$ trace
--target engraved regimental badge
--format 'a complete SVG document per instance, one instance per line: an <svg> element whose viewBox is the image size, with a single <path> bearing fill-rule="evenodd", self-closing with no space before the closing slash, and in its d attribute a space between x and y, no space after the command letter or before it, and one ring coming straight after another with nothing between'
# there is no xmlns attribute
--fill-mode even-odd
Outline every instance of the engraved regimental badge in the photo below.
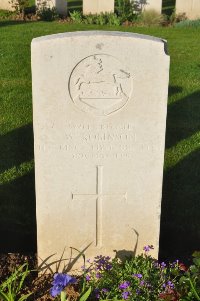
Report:
<svg viewBox="0 0 200 301"><path fill-rule="evenodd" d="M123 68L123 64L113 56L105 54L96 54L85 58L76 65L71 74L69 82L69 89L71 98L75 105L83 111L91 113L98 116L106 116L120 110L128 101L132 92L132 76L127 70Z"/></svg>

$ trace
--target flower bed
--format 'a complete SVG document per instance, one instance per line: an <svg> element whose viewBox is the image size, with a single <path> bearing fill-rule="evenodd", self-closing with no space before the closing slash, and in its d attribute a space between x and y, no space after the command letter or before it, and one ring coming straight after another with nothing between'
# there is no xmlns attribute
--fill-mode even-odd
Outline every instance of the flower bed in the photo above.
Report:
<svg viewBox="0 0 200 301"><path fill-rule="evenodd" d="M23 264L16 268L10 276L0 284L0 300L6 301L41 300L82 301L91 300L95 301L100 300L107 300L157 301L167 300L168 301L193 301L200 300L200 252L193 253L193 263L189 268L177 260L171 263L159 262L155 259L151 257L150 252L153 246L145 246L143 254L128 258L123 262L116 258L112 259L108 256L99 255L92 260L84 260L84 264L82 267L82 272L80 276L74 277L65 273L65 269L52 275L41 275L38 278L34 272L29 270L28 263Z"/></svg>

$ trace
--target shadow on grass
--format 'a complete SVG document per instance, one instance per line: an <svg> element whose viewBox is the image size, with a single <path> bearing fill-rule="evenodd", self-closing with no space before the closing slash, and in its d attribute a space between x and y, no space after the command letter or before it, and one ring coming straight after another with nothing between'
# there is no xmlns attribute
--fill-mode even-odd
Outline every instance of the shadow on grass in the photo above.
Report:
<svg viewBox="0 0 200 301"><path fill-rule="evenodd" d="M175 166L164 172L162 206L161 226L160 245L160 258L163 260L167 259L169 260L180 259L184 261L188 260L196 249L200 250L200 184L200 150L195 150L182 160L178 162ZM199 116L200 110L200 90L176 102L169 105L167 122L166 143L166 149L174 146L179 142L190 137L200 131L200 120ZM181 92L181 88L175 87L171 87L168 94L172 94Z"/></svg>
<svg viewBox="0 0 200 301"><path fill-rule="evenodd" d="M173 103L168 106L167 124L166 141L166 149L167 149L175 145L182 140L188 138L200 130L200 120L199 116L200 112L200 91L198 91L184 98ZM181 88L175 87L170 87L169 91L169 95L176 93L181 92Z"/></svg>
<svg viewBox="0 0 200 301"><path fill-rule="evenodd" d="M0 253L13 252L31 252L36 250L36 221L35 196L34 171L29 173L14 180L10 180L10 182L2 184L0 187L0 235L1 239L0 248ZM13 130L0 138L1 152L1 162L0 171L1 173L13 167L18 167L20 164L33 159L33 131L32 124Z"/></svg>
<svg viewBox="0 0 200 301"><path fill-rule="evenodd" d="M28 124L28 125L22 127L14 130L0 137L1 153L1 158L0 173L1 173L8 169L13 167L14 166L19 166L21 163L32 160L34 156L33 143L33 128L32 124Z"/></svg>
<svg viewBox="0 0 200 301"><path fill-rule="evenodd" d="M18 25L28 23L26 21L12 20L3 20L5 21L0 21L0 28L3 27L7 26Z"/></svg>
<svg viewBox="0 0 200 301"><path fill-rule="evenodd" d="M168 171L164 174L162 208L161 226L160 249L160 257L163 259L176 259L187 260L195 250L200 250L200 184L200 150L194 152L176 165L176 166Z"/></svg>
<svg viewBox="0 0 200 301"><path fill-rule="evenodd" d="M0 235L1 239L0 248L0 252L3 253L12 252L16 253L20 252L24 253L29 252L36 252L36 219L35 196L34 171L28 174L13 181L3 185L0 188L0 197L1 201L0 206Z"/></svg>

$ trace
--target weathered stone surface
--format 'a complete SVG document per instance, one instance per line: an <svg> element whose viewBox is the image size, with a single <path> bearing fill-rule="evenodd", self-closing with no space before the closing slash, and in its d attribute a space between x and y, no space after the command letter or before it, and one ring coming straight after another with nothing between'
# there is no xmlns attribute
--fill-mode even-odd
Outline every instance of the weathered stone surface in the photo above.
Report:
<svg viewBox="0 0 200 301"><path fill-rule="evenodd" d="M179 14L185 13L188 18L191 19L196 19L200 18L200 1L198 0L176 0L176 13Z"/></svg>
<svg viewBox="0 0 200 301"><path fill-rule="evenodd" d="M165 51L165 42L157 38L130 33L96 31L92 32L80 32L60 34L33 39L32 46L33 110L34 114L35 160L37 211L37 226L38 254L43 259L56 252L60 256L64 248L74 247L82 250L92 243L86 252L87 258L99 254L115 255L113 250L133 251L137 245L137 254L141 252L144 245L152 244L155 248L152 254L157 257L158 252L162 183L169 69L169 57Z"/></svg>
<svg viewBox="0 0 200 301"><path fill-rule="evenodd" d="M146 7L145 5L145 10L154 10L158 12L159 13L163 12L162 11L162 0L148 0L147 3Z"/></svg>
<svg viewBox="0 0 200 301"><path fill-rule="evenodd" d="M46 7L52 8L55 7L58 14L65 15L67 14L67 1L65 0L36 0L36 5L37 7L41 7L42 3L46 2Z"/></svg>
<svg viewBox="0 0 200 301"><path fill-rule="evenodd" d="M14 9L12 6L12 5L9 0L0 0L0 9L13 11Z"/></svg>
<svg viewBox="0 0 200 301"><path fill-rule="evenodd" d="M98 14L108 12L114 12L114 0L83 0L83 14Z"/></svg>

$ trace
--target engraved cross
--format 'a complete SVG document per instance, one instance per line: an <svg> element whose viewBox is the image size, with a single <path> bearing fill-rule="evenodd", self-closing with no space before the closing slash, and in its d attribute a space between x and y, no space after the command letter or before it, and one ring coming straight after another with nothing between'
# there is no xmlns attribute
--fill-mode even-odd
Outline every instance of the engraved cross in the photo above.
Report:
<svg viewBox="0 0 200 301"><path fill-rule="evenodd" d="M102 245L102 212L103 198L106 197L114 197L118 198L120 197L124 199L125 201L127 198L127 192L123 194L110 194L112 195L107 194L103 194L103 188L102 190L103 184L103 166L96 166L96 193L94 194L76 194L72 193L72 199L76 199L80 197L90 196L94 196L96 203L96 247L101 247Z"/></svg>

